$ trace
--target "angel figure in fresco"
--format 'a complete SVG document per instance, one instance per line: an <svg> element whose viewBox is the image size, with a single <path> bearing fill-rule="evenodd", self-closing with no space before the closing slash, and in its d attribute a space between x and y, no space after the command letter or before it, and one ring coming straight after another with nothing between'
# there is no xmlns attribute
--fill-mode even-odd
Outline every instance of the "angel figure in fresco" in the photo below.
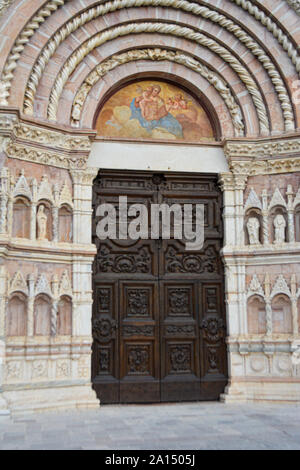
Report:
<svg viewBox="0 0 300 470"><path fill-rule="evenodd" d="M133 99L130 105L131 113L131 119L137 119L142 127L146 129L149 132L156 128L162 128L179 138L183 138L182 126L176 118L170 114L164 101L160 96L161 88L159 85L150 85L142 94L142 95Z"/></svg>
<svg viewBox="0 0 300 470"><path fill-rule="evenodd" d="M188 109L187 101L184 98L182 94L176 94L175 96L168 99L166 107L168 111L174 110L176 111L180 110L184 110Z"/></svg>

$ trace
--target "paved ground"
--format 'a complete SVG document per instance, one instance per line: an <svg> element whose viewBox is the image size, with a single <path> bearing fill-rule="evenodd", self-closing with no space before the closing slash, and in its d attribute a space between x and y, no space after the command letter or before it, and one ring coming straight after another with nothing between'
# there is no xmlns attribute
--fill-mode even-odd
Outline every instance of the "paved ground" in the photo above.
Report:
<svg viewBox="0 0 300 470"><path fill-rule="evenodd" d="M300 406L288 405L226 405L219 403L191 403L184 404L103 406L98 411L85 411L65 412L30 415L9 420L0 418L0 449L65 449L142 450L227 449L300 449Z"/></svg>

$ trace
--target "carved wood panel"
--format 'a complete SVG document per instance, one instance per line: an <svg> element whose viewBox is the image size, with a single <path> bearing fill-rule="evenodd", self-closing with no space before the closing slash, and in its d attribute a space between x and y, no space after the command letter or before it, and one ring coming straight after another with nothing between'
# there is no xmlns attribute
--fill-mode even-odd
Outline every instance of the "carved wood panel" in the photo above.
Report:
<svg viewBox="0 0 300 470"><path fill-rule="evenodd" d="M171 222L171 238L167 240L105 240L100 243L95 234L95 230L98 219L94 216L94 242L98 248L94 264L93 289L94 295L93 318L93 351L92 370L94 387L102 403L149 402L217 399L224 389L227 375L225 337L226 331L223 292L223 270L219 253L222 246L223 232L221 216L221 198L216 176L166 174L162 175L142 172L114 172L104 171L96 180L94 187L94 207L103 202L113 204L117 210L119 196L127 196L128 204L143 203L149 208L151 203L184 204L205 204L205 242L200 251L185 251L185 240L174 239Z"/></svg>

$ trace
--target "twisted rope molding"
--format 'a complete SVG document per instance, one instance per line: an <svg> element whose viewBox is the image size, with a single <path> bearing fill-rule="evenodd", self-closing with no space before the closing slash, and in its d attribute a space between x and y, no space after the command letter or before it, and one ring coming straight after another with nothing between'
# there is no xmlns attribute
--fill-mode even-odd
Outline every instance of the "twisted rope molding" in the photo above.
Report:
<svg viewBox="0 0 300 470"><path fill-rule="evenodd" d="M286 0L289 5L300 15L300 0Z"/></svg>
<svg viewBox="0 0 300 470"><path fill-rule="evenodd" d="M77 93L73 102L71 115L72 117L71 125L78 126L81 116L83 107L89 93L93 86L110 71L121 65L132 61L141 60L149 60L158 61L167 60L181 64L197 72L209 81L219 93L225 102L231 115L236 137L244 136L245 125L244 125L242 112L240 107L235 100L229 88L221 77L190 56L179 52L174 52L158 48L150 49L150 48L145 49L133 50L118 55L114 55L109 59L105 60L92 71L85 80Z"/></svg>
<svg viewBox="0 0 300 470"><path fill-rule="evenodd" d="M50 95L47 113L48 120L56 121L58 103L64 87L68 79L80 62L95 48L113 39L130 34L149 33L154 33L167 34L186 38L210 49L214 52L222 57L225 62L229 63L238 75L245 85L252 98L257 111L258 118L260 125L260 132L264 135L269 134L269 121L265 105L261 94L256 84L247 71L236 58L223 47L218 45L214 40L208 38L201 33L195 32L193 29L172 24L156 23L141 23L137 24L129 24L110 29L102 33L98 33L79 47L68 59L57 76Z"/></svg>
<svg viewBox="0 0 300 470"><path fill-rule="evenodd" d="M0 0L0 17L8 7L12 4L14 0Z"/></svg>
<svg viewBox="0 0 300 470"><path fill-rule="evenodd" d="M9 104L7 100L10 95L10 91L12 80L14 76L13 71L17 68L17 63L26 45L35 32L46 19L68 0L52 0L40 8L36 14L26 25L16 40L10 52L5 64L2 74L0 85L0 105L5 105Z"/></svg>
<svg viewBox="0 0 300 470"><path fill-rule="evenodd" d="M250 14L255 17L255 19L262 23L263 26L267 27L268 31L272 33L279 43L287 53L289 57L294 65L299 75L300 75L300 58L297 50L279 26L269 17L261 10L256 6L255 6L248 0L231 0ZM299 3L299 0L296 2Z"/></svg>
<svg viewBox="0 0 300 470"><path fill-rule="evenodd" d="M281 106L284 118L286 131L291 131L295 129L293 108L285 85L274 65L259 44L250 37L241 27L237 25L231 20L213 10L208 8L194 3L190 3L185 0L117 0L91 8L82 14L77 16L68 22L56 32L44 49L36 61L26 86L23 108L26 114L33 114L33 105L37 87L42 76L44 69L60 44L73 32L90 21L111 12L125 8L148 6L157 6L170 7L194 14L202 17L220 25L238 38L260 61L270 77L278 96Z"/></svg>

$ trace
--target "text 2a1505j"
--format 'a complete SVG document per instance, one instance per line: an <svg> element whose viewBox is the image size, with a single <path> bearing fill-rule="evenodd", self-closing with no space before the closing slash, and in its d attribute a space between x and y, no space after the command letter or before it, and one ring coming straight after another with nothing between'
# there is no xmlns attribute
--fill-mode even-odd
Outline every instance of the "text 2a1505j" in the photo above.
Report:
<svg viewBox="0 0 300 470"><path fill-rule="evenodd" d="M156 455L152 454L149 459L148 464L157 465L157 464L168 465L184 465L192 467L196 466L195 465L195 455L191 454L178 454L180 455L172 454L165 454L167 455L158 454Z"/></svg>

